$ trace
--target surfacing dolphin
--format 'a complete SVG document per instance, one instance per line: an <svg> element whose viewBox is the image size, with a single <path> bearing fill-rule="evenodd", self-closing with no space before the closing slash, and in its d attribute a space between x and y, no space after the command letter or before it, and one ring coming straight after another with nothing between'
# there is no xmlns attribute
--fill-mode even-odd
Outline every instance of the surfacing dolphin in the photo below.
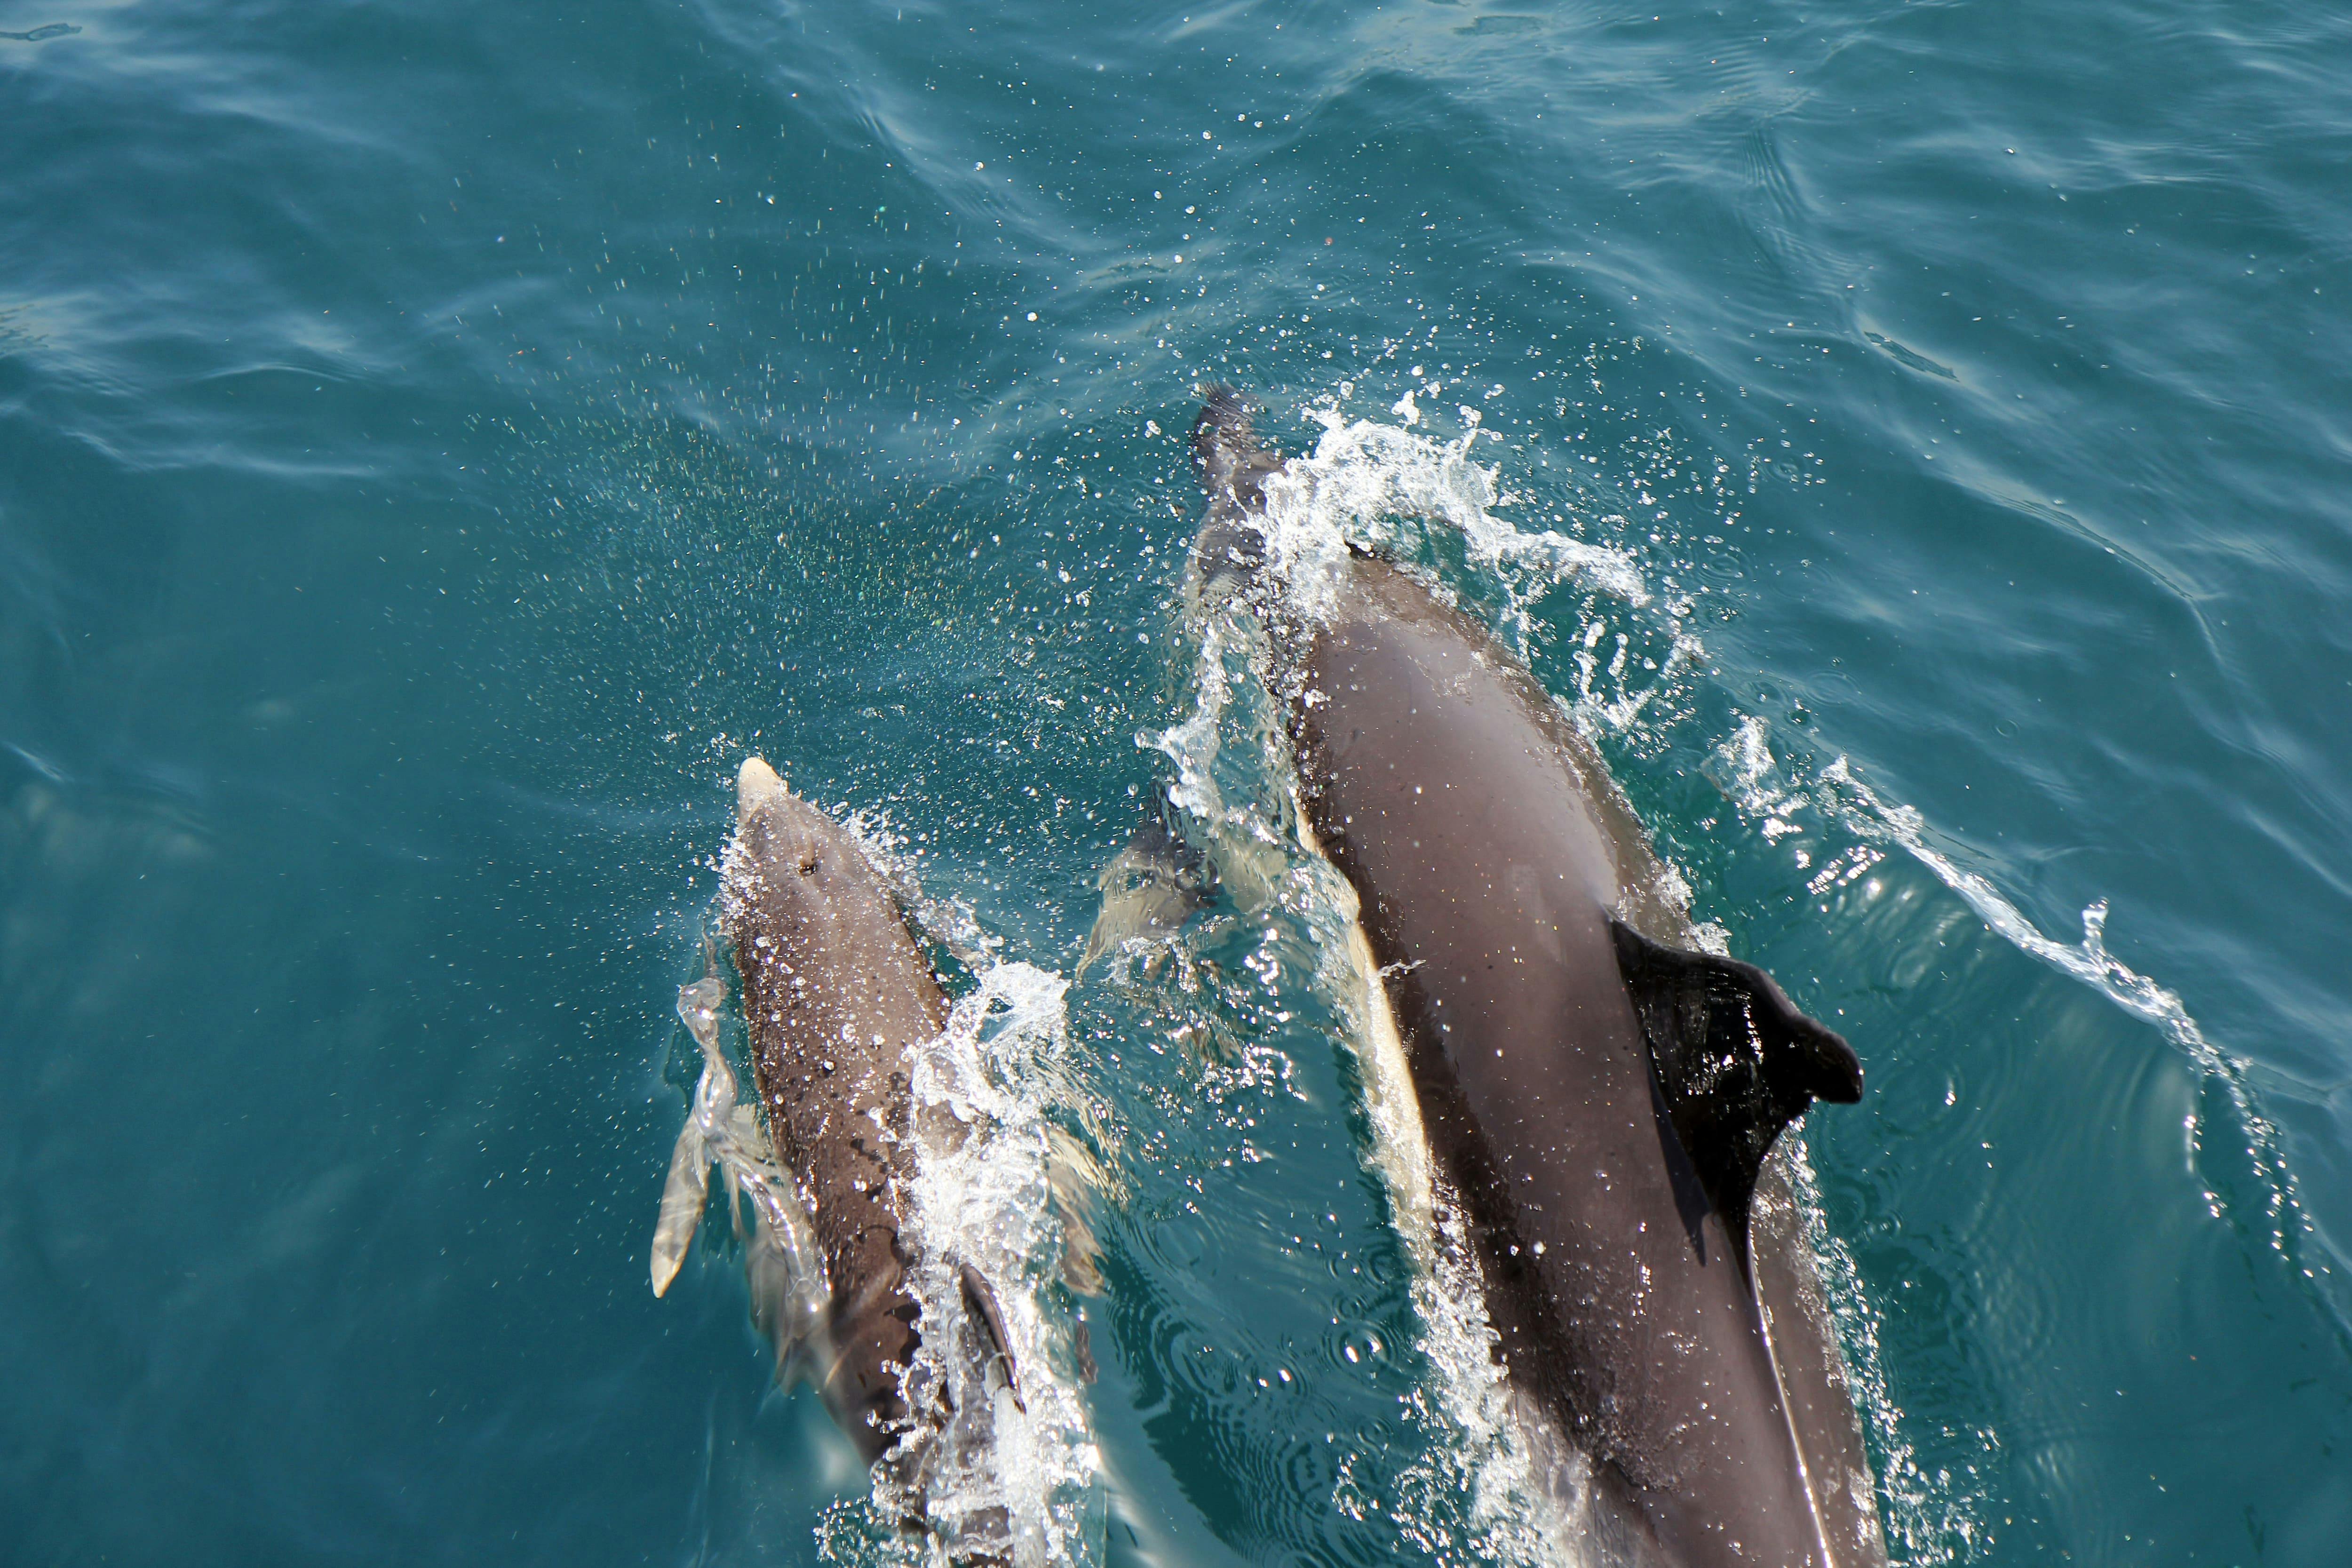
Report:
<svg viewBox="0 0 2352 1568"><path fill-rule="evenodd" d="M1001 1308L990 1282L969 1263L961 1268L961 1321L929 1325L910 1283L912 1261L903 1232L918 1136L943 1143L963 1136L944 1109L914 1104L908 1056L942 1034L949 1006L894 895L855 837L788 787L764 761L752 757L739 771L737 831L722 863L723 928L738 973L761 1118L735 1102L735 1079L717 1042L722 987L715 973L681 991L679 1011L704 1050L705 1071L674 1157L652 1253L655 1293L671 1284L702 1214L711 1165L720 1167L733 1213L735 1193L750 1200L755 1217L748 1250L756 1312L777 1342L780 1377L809 1376L868 1465L880 1461L912 1529L921 1524L924 1481L959 1405L1002 1386L1021 1399ZM930 1387L910 1400L907 1377L926 1332L950 1335L961 1387ZM1004 1558L1003 1513L961 1520L959 1538L945 1542L959 1562Z"/></svg>
<svg viewBox="0 0 2352 1568"><path fill-rule="evenodd" d="M1282 460L1256 441L1241 398L1222 388L1210 395L1192 434L1195 469L1208 497L1192 574L1196 605L1241 593L1265 623L1295 755L1303 839L1340 870L1360 903L1351 945L1370 1021L1366 1075L1419 1148L1382 1163L1390 1172L1426 1172L1427 1192L1397 1194L1408 1230L1433 1202L1462 1215L1519 1430L1567 1529L1616 1561L1693 1568L1874 1568L1885 1555L1853 1405L1775 1139L1816 1100L1856 1100L1862 1068L1843 1039L1801 1013L1761 970L1701 951L1639 824L1592 750L1516 658L1401 569L1355 553L1311 616L1297 611L1267 578L1265 486Z"/></svg>

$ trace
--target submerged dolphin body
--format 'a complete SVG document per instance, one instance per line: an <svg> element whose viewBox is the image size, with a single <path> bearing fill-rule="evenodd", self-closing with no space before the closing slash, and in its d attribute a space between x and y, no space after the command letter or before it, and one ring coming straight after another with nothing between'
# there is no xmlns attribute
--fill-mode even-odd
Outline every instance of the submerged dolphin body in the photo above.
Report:
<svg viewBox="0 0 2352 1568"><path fill-rule="evenodd" d="M1311 616L1291 611L1265 580L1263 484L1280 460L1257 442L1237 396L1212 394L1193 429L1194 465L1208 497L1192 580L1197 602L1244 593L1266 626L1296 758L1302 838L1342 872L1360 905L1350 942L1370 1015L1367 1079L1417 1149L1388 1161L1404 1226L1426 1229L1433 1202L1461 1215L1519 1430L1567 1527L1614 1560L1688 1568L1869 1568L1885 1555L1851 1396L1775 1139L1814 1099L1857 1100L1861 1066L1841 1037L1801 1014L1760 970L1701 952L1640 826L1595 754L1523 667L1484 631L1387 562L1353 555Z"/></svg>
<svg viewBox="0 0 2352 1568"><path fill-rule="evenodd" d="M915 1525L932 1446L955 1417L957 1398L1006 1385L1020 1398L1002 1310L988 1279L967 1263L959 1271L961 1322L930 1325L912 1288L912 1258L903 1234L918 1137L950 1145L963 1135L944 1109L914 1104L909 1054L940 1037L949 1005L894 896L856 837L789 788L765 762L752 757L739 771L737 831L722 862L722 922L740 977L753 1076L765 1121L734 1102L734 1078L717 1045L716 1012L723 992L715 974L681 993L680 1012L704 1048L705 1073L664 1194L651 1266L656 1294L667 1289L700 1217L711 1163L751 1201L756 1218L749 1252L756 1312L777 1341L780 1376L808 1375L868 1464L881 1459ZM910 1402L908 1374L927 1331L950 1333L962 1389L929 1387ZM960 1561L995 1559L1002 1510L963 1522L963 1539L949 1542Z"/></svg>
<svg viewBox="0 0 2352 1568"><path fill-rule="evenodd" d="M1211 900L1211 880L1204 858L1181 838L1160 815L1148 817L1097 879L1102 908L1076 968L1079 974L1120 942L1153 932L1175 931Z"/></svg>

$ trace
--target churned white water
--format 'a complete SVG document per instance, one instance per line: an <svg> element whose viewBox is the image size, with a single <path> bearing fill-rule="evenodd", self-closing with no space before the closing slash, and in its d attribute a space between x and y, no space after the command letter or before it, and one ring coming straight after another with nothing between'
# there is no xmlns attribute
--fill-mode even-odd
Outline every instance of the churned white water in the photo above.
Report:
<svg viewBox="0 0 2352 1568"><path fill-rule="evenodd" d="M949 1539L971 1534L974 1521L1003 1510L1014 1561L1022 1568L1100 1560L1102 1510L1094 1488L1099 1469L1069 1330L1070 1303L1054 1301L1064 1239L1054 1203L1047 1110L1066 1073L1066 977L1024 963L1003 960L980 971L978 989L955 1002L946 1030L915 1058L912 1089L918 1106L945 1111L951 1126L924 1132L904 1232L917 1261L912 1282L927 1331L908 1376L910 1391L926 1382L954 1390L957 1415L924 1464L926 1505ZM961 1282L966 1267L977 1269L996 1289L1014 1371L1010 1381L967 1352L986 1343Z"/></svg>

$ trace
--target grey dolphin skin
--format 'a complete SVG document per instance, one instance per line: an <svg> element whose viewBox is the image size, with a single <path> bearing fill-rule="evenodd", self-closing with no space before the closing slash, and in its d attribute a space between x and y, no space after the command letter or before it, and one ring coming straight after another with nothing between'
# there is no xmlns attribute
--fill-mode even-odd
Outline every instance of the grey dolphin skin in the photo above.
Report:
<svg viewBox="0 0 2352 1568"><path fill-rule="evenodd" d="M1301 619L1262 585L1264 484L1280 460L1256 441L1241 399L1211 393L1192 431L1194 465L1209 498L1195 561L1195 593L1242 592L1265 622L1289 718L1304 827L1357 892L1365 982L1402 1059L1433 1184L1463 1216L1517 1422L1559 1498L1572 1492L1587 1540L1618 1560L1688 1568L1864 1568L1885 1559L1856 1416L1774 1140L1814 1100L1858 1100L1862 1068L1843 1039L1800 1013L1760 970L1699 951L1643 833L1595 753L1515 657L1400 569L1366 554L1350 559L1331 605Z"/></svg>
<svg viewBox="0 0 2352 1568"><path fill-rule="evenodd" d="M681 992L680 1011L704 1048L705 1076L674 1162L652 1256L655 1291L667 1289L700 1218L712 1163L752 1202L756 1226L748 1248L756 1313L777 1342L780 1378L807 1373L864 1459L894 1479L908 1529L920 1529L928 1450L954 1420L959 1379L930 1383L910 1406L908 1374L927 1331L952 1336L940 1347L976 1374L961 1382L965 1398L998 1373L1018 1404L1021 1390L995 1289L969 1262L959 1268L963 1323L925 1324L903 1230L918 1136L947 1148L962 1135L950 1112L914 1104L910 1054L941 1036L949 1005L897 899L856 837L754 756L739 770L737 830L722 861L721 921L740 978L752 1072L763 1119L735 1104L733 1075L717 1044L716 1015L723 992L716 974ZM948 1547L957 1563L1005 1561L1004 1510L992 1507L961 1519Z"/></svg>

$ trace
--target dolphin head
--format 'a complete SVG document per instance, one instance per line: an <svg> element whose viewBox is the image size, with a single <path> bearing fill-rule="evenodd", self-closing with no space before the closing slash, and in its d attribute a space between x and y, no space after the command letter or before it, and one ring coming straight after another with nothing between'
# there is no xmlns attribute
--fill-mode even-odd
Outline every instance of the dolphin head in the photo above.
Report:
<svg viewBox="0 0 2352 1568"><path fill-rule="evenodd" d="M829 850L835 850L843 837L841 827L824 813L791 791L784 780L762 759L754 755L742 763L738 774L738 837L752 862L770 871L795 870L804 877L814 873Z"/></svg>

